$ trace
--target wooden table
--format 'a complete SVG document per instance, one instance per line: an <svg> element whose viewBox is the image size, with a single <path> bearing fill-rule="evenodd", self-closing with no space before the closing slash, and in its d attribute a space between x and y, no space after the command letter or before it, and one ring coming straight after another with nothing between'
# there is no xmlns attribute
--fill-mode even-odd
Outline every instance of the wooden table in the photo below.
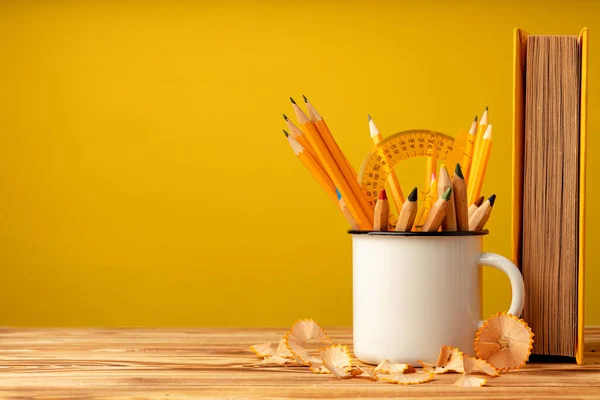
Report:
<svg viewBox="0 0 600 400"><path fill-rule="evenodd" d="M440 375L432 382L414 386L403 386L360 379L338 380L329 375L316 375L301 368L257 368L250 365L260 360L249 349L249 345L279 339L286 329L0 329L0 398L90 398L187 399L208 397L233 399L258 398L336 398L340 399L389 397L428 398L438 396L457 399L472 398L544 398L564 396L582 398L600 398L600 328L588 329L586 340L587 365L579 366L572 364L530 364L520 371L508 373L488 381L488 388L457 389L450 385L459 377L455 374ZM351 330L347 328L325 328L335 343L351 344Z"/></svg>

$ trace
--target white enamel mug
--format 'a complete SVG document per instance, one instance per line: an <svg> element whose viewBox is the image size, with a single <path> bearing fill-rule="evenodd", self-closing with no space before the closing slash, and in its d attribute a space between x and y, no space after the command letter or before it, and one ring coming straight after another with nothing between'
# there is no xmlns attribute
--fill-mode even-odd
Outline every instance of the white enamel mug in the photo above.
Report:
<svg viewBox="0 0 600 400"><path fill-rule="evenodd" d="M440 232L418 233L350 231L353 241L353 326L354 352L357 358L365 363L376 364L386 359L392 362L416 364L418 360L436 362L441 345L458 346L465 354L474 355L474 341L477 329L481 323L481 266L490 266L507 273L512 289L512 298L509 313L520 317L524 300L524 286L521 274L515 265L504 257L491 253L482 253L482 237L488 232Z"/></svg>

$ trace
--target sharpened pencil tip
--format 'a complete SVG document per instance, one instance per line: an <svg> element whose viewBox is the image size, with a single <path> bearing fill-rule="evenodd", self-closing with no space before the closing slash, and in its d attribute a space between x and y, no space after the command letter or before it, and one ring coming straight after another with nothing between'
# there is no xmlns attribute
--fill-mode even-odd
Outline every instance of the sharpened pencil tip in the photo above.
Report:
<svg viewBox="0 0 600 400"><path fill-rule="evenodd" d="M342 196L341 195L341 194L337 188L336 186L336 193L338 200L340 200Z"/></svg>
<svg viewBox="0 0 600 400"><path fill-rule="evenodd" d="M371 121L372 119L369 113L368 115L368 120Z"/></svg>
<svg viewBox="0 0 600 400"><path fill-rule="evenodd" d="M475 115L474 120L475 123L477 123L478 119L478 117L479 116Z"/></svg>
<svg viewBox="0 0 600 400"><path fill-rule="evenodd" d="M474 203L474 205L477 207L479 207L483 204L484 198L485 200L484 196L480 196Z"/></svg>
<svg viewBox="0 0 600 400"><path fill-rule="evenodd" d="M387 200L387 195L385 189L382 189L382 190L379 195L378 199L381 200Z"/></svg>
<svg viewBox="0 0 600 400"><path fill-rule="evenodd" d="M412 202L418 201L417 200L418 194L417 187L415 187L411 192L408 197L408 200Z"/></svg>
<svg viewBox="0 0 600 400"><path fill-rule="evenodd" d="M308 100L306 96L304 95L302 96L305 103L308 103Z"/></svg>
<svg viewBox="0 0 600 400"><path fill-rule="evenodd" d="M288 121L288 116L287 118L286 114L282 114L285 121Z"/></svg>
<svg viewBox="0 0 600 400"><path fill-rule="evenodd" d="M452 188L450 187L443 193L442 198L443 199L447 201L450 199L452 192Z"/></svg>
<svg viewBox="0 0 600 400"><path fill-rule="evenodd" d="M284 129L283 131L286 137L289 137L289 133Z"/></svg>
<svg viewBox="0 0 600 400"><path fill-rule="evenodd" d="M485 111L488 111L488 106L486 106Z"/></svg>
<svg viewBox="0 0 600 400"><path fill-rule="evenodd" d="M493 195L492 195L488 198L488 202L489 201L491 206L493 207L495 202L496 196L494 193Z"/></svg>
<svg viewBox="0 0 600 400"><path fill-rule="evenodd" d="M296 103L292 97L290 97L290 100L292 104L296 104Z"/></svg>
<svg viewBox="0 0 600 400"><path fill-rule="evenodd" d="M460 179L464 179L464 177L459 163L457 163L455 169L455 175L457 175Z"/></svg>

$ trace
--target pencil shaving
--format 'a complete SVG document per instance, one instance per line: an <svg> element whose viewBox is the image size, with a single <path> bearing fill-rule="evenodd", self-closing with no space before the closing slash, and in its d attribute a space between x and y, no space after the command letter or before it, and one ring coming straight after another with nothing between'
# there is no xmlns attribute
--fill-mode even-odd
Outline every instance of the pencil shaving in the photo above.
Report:
<svg viewBox="0 0 600 400"><path fill-rule="evenodd" d="M362 373L362 374L371 378L374 380L378 380L378 377L373 368L357 366L356 369L360 370Z"/></svg>
<svg viewBox="0 0 600 400"><path fill-rule="evenodd" d="M457 348L450 346L444 346L440 350L437 362L435 364L422 361L422 360L417 361L422 365L424 370L437 374L441 374L452 371L461 373L464 372L463 357L463 353Z"/></svg>
<svg viewBox="0 0 600 400"><path fill-rule="evenodd" d="M421 371L417 372L402 373L390 374L378 374L379 380L386 382L395 383L405 385L425 383L434 379L434 373L426 371Z"/></svg>
<svg viewBox="0 0 600 400"><path fill-rule="evenodd" d="M521 368L527 361L531 352L533 344L533 333L527 324L522 320L513 315L504 313L498 313L485 321L476 334L475 344L475 348L477 356L486 361L494 367L501 371L508 371Z"/></svg>
<svg viewBox="0 0 600 400"><path fill-rule="evenodd" d="M261 363L262 366L281 366L296 365L300 365L292 358L288 358L277 355L272 355L274 356L265 357Z"/></svg>
<svg viewBox="0 0 600 400"><path fill-rule="evenodd" d="M487 379L477 377L472 375L462 374L456 382L454 382L453 386L458 387L468 388L469 387L480 387L484 386L487 382Z"/></svg>
<svg viewBox="0 0 600 400"><path fill-rule="evenodd" d="M351 358L347 346L343 345L333 345L319 351L322 364L322 368L317 371L312 371L319 373L330 373L339 378L344 378L353 376L352 371Z"/></svg>
<svg viewBox="0 0 600 400"><path fill-rule="evenodd" d="M388 360L383 360L374 370L375 373L389 374L402 373L414 372L415 371L414 367L409 364L392 363Z"/></svg>
<svg viewBox="0 0 600 400"><path fill-rule="evenodd" d="M250 348L257 356L262 357L266 357L271 356L275 353L276 349L276 343L274 342L267 342L269 343L264 343L250 346Z"/></svg>
<svg viewBox="0 0 600 400"><path fill-rule="evenodd" d="M290 331L285 335L285 342L292 355L302 364L307 365L313 369L318 370L322 370L322 363L319 354L319 349L323 348L332 344L331 340L314 320L308 319L295 321Z"/></svg>
<svg viewBox="0 0 600 400"><path fill-rule="evenodd" d="M495 368L485 360L468 356L463 356L464 373L469 374L482 373L491 376L498 376L500 375L497 369Z"/></svg>

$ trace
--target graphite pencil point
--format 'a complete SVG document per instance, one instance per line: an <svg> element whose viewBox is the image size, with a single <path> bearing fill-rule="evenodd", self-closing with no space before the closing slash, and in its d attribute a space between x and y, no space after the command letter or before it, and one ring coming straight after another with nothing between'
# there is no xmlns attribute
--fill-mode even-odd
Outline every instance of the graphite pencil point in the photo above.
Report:
<svg viewBox="0 0 600 400"><path fill-rule="evenodd" d="M408 200L412 202L413 202L417 201L418 191L416 186L411 192L408 197Z"/></svg>
<svg viewBox="0 0 600 400"><path fill-rule="evenodd" d="M495 202L496 196L494 193L493 195L492 195L488 198L488 202L489 201L491 206L493 207Z"/></svg>
<svg viewBox="0 0 600 400"><path fill-rule="evenodd" d="M289 133L284 129L283 131L286 137L289 137Z"/></svg>
<svg viewBox="0 0 600 400"><path fill-rule="evenodd" d="M459 163L456 164L455 173L459 178L464 179L464 177Z"/></svg>
<svg viewBox="0 0 600 400"><path fill-rule="evenodd" d="M284 121L288 121L288 116L287 118L286 114L282 114L284 119L286 120Z"/></svg>
<svg viewBox="0 0 600 400"><path fill-rule="evenodd" d="M290 97L290 100L292 104L296 104L296 103L292 97Z"/></svg>
<svg viewBox="0 0 600 400"><path fill-rule="evenodd" d="M308 100L306 96L305 95L301 96L303 97L305 103L308 103Z"/></svg>

